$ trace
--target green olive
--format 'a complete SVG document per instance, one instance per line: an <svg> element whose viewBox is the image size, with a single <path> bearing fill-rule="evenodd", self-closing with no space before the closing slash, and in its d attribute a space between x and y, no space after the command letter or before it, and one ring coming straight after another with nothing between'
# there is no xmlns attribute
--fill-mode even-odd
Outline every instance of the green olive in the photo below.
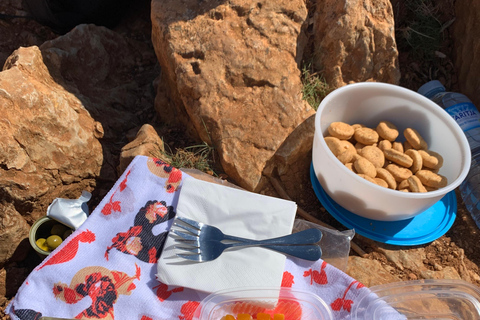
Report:
<svg viewBox="0 0 480 320"><path fill-rule="evenodd" d="M46 241L48 248L50 248L52 250L56 249L62 242L63 241L61 237L57 235L52 235L48 237Z"/></svg>
<svg viewBox="0 0 480 320"><path fill-rule="evenodd" d="M55 224L51 229L50 233L52 234L50 235L55 235L62 236L65 232L67 229L67 227L65 225L61 224Z"/></svg>
<svg viewBox="0 0 480 320"><path fill-rule="evenodd" d="M69 229L65 231L62 238L64 239L62 240L64 240L74 232L70 229Z"/></svg>
<svg viewBox="0 0 480 320"><path fill-rule="evenodd" d="M46 239L44 238L40 238L36 240L36 245L41 249L45 251L50 251L46 243Z"/></svg>

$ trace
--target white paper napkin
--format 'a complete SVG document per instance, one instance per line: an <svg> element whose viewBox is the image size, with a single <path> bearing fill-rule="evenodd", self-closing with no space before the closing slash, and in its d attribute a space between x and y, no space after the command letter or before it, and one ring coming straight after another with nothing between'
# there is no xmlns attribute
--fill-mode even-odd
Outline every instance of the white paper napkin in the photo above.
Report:
<svg viewBox="0 0 480 320"><path fill-rule="evenodd" d="M185 217L220 228L226 234L259 240L291 234L297 206L294 202L262 195L203 181L190 177L186 177L181 188L176 216ZM164 284L186 287L206 292L214 292L219 290L243 287L280 287L286 260L285 255L263 248L254 247L238 249L234 248L224 251L222 255L215 260L206 262L194 262L176 257L178 250L173 247L176 243L173 237L169 235L157 265L157 279Z"/></svg>

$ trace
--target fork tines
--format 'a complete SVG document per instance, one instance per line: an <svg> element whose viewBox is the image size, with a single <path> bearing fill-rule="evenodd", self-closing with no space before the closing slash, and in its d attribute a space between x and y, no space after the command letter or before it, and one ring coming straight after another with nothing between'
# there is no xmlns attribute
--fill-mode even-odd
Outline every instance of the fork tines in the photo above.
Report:
<svg viewBox="0 0 480 320"><path fill-rule="evenodd" d="M181 238L185 240L195 241L199 239L197 235L192 234L180 231L172 228L170 231L172 233ZM177 239L181 240L182 239L176 238Z"/></svg>
<svg viewBox="0 0 480 320"><path fill-rule="evenodd" d="M196 236L200 235L200 231L201 225L192 220L185 218L181 217L177 217L174 221L173 226L174 226L185 229L186 230L193 234L198 235Z"/></svg>
<svg viewBox="0 0 480 320"><path fill-rule="evenodd" d="M188 222L185 221L190 221L191 223L195 223L194 221L189 219L177 217L174 222L170 231L173 234L177 236L174 240L184 243L197 243L199 239L200 234L200 230Z"/></svg>

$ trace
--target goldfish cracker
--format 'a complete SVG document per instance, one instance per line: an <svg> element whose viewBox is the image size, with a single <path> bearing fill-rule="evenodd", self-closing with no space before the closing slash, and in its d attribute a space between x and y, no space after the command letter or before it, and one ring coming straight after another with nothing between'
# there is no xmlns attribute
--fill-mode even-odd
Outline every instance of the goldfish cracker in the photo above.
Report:
<svg viewBox="0 0 480 320"><path fill-rule="evenodd" d="M363 144L359 142L356 142L355 144L355 148L357 151L358 152L363 149L366 145Z"/></svg>
<svg viewBox="0 0 480 320"><path fill-rule="evenodd" d="M353 164L351 161L350 163L346 163L345 165L347 168L348 169L354 172Z"/></svg>
<svg viewBox="0 0 480 320"><path fill-rule="evenodd" d="M422 169L423 165L423 159L420 153L416 150L412 148L405 151L405 154L409 156L412 160L413 161L411 167L410 165L410 169L414 175L417 171L418 171Z"/></svg>
<svg viewBox="0 0 480 320"><path fill-rule="evenodd" d="M354 129L355 130L359 128L361 128L365 127L365 125L356 123L357 124L353 124L352 126Z"/></svg>
<svg viewBox="0 0 480 320"><path fill-rule="evenodd" d="M384 166L385 160L385 156L383 151L379 148L375 146L365 146L365 147L361 149L358 153L363 157L370 161L375 167L379 167L380 168Z"/></svg>
<svg viewBox="0 0 480 320"><path fill-rule="evenodd" d="M346 141L341 141L342 150L343 148L344 150L344 151L337 155L337 159L338 159L344 164L351 162L355 154L357 154L357 152L354 146L350 142Z"/></svg>
<svg viewBox="0 0 480 320"><path fill-rule="evenodd" d="M418 152L421 156L423 161L423 166L432 169L436 170L442 167L443 163L443 157L439 154L433 151L429 150L418 150Z"/></svg>
<svg viewBox="0 0 480 320"><path fill-rule="evenodd" d="M376 168L377 173L376 178L378 178L382 179L386 181L389 188L395 190L397 187L397 183L395 179L391 173L387 170L383 168Z"/></svg>
<svg viewBox="0 0 480 320"><path fill-rule="evenodd" d="M398 184L397 188L398 190L405 189L409 189L409 184L408 179L402 181Z"/></svg>
<svg viewBox="0 0 480 320"><path fill-rule="evenodd" d="M382 121L377 125L376 130L380 137L386 140L391 141L395 141L399 134L399 132L396 126L392 123L388 121Z"/></svg>
<svg viewBox="0 0 480 320"><path fill-rule="evenodd" d="M407 180L409 184L409 189L413 192L419 192L424 193L422 192L427 192L426 188L423 185L418 177L414 175L413 175L407 179Z"/></svg>
<svg viewBox="0 0 480 320"><path fill-rule="evenodd" d="M404 148L402 144L403 143L397 142L393 142L392 145L392 149L396 150L403 153L404 152Z"/></svg>
<svg viewBox="0 0 480 320"><path fill-rule="evenodd" d="M392 163L392 164L387 165L385 169L390 172L397 182L400 182L409 178L412 174L412 172L408 169L397 165Z"/></svg>
<svg viewBox="0 0 480 320"><path fill-rule="evenodd" d="M389 149L393 148L392 147L392 143L390 141L386 140L381 140L378 144L378 148L382 150L383 151Z"/></svg>
<svg viewBox="0 0 480 320"><path fill-rule="evenodd" d="M414 149L418 150L422 149L424 150L428 149L428 146L426 142L423 138L418 131L412 128L406 128L404 131L404 135L406 139Z"/></svg>
<svg viewBox="0 0 480 320"><path fill-rule="evenodd" d="M359 157L354 163L354 167L356 172L360 174L363 174L372 178L376 178L376 169L375 167L370 161L363 157Z"/></svg>
<svg viewBox="0 0 480 320"><path fill-rule="evenodd" d="M396 150L392 148L393 149L388 149L384 151L383 152L386 159L391 161L401 166L408 168L413 165L413 160L411 157L404 153Z"/></svg>
<svg viewBox="0 0 480 320"><path fill-rule="evenodd" d="M388 183L384 180L380 178L376 178L378 177L374 178L376 184L383 187L388 188Z"/></svg>
<svg viewBox="0 0 480 320"><path fill-rule="evenodd" d="M446 186L447 184L447 178L441 175L428 170L419 170L415 175L419 178L423 185L435 188L441 188Z"/></svg>
<svg viewBox="0 0 480 320"><path fill-rule="evenodd" d="M377 184L376 180L373 178L367 175L363 174L358 173L360 174L356 174L360 177L366 180L375 184Z"/></svg>
<svg viewBox="0 0 480 320"><path fill-rule="evenodd" d="M365 145L372 145L377 143L379 139L379 137L378 133L374 130L370 128L366 127L362 127L355 130L354 137L356 141L361 143Z"/></svg>
<svg viewBox="0 0 480 320"><path fill-rule="evenodd" d="M332 122L328 128L328 131L330 135L338 138L342 140L346 140L350 139L353 135L355 130L352 126L346 123L342 122Z"/></svg>
<svg viewBox="0 0 480 320"><path fill-rule="evenodd" d="M325 137L324 139L328 147L336 157L348 148L348 145L343 143L343 140L341 140L337 138L332 136L327 136L329 137Z"/></svg>

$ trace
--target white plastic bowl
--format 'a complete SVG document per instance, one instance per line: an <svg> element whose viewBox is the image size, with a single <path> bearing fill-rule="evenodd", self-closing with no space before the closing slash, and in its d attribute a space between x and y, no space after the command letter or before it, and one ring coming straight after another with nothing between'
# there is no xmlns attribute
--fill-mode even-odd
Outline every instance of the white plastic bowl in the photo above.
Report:
<svg viewBox="0 0 480 320"><path fill-rule="evenodd" d="M420 214L458 186L465 178L470 168L471 156L468 142L462 130L449 114L439 106L427 98L411 90L390 84L369 82L352 84L336 89L323 99L316 113L312 160L316 176L325 192L338 204L353 213L369 219L384 221L396 221L408 219ZM323 139L331 122L340 121L351 124L360 123L374 129L381 120L387 120L396 125L400 133L398 141L403 141L403 130L408 127L416 129L428 143L429 149L438 153L444 158L444 163L439 173L448 178L448 185L438 190L425 193L406 193L381 187L358 176L343 165L330 150Z"/></svg>

